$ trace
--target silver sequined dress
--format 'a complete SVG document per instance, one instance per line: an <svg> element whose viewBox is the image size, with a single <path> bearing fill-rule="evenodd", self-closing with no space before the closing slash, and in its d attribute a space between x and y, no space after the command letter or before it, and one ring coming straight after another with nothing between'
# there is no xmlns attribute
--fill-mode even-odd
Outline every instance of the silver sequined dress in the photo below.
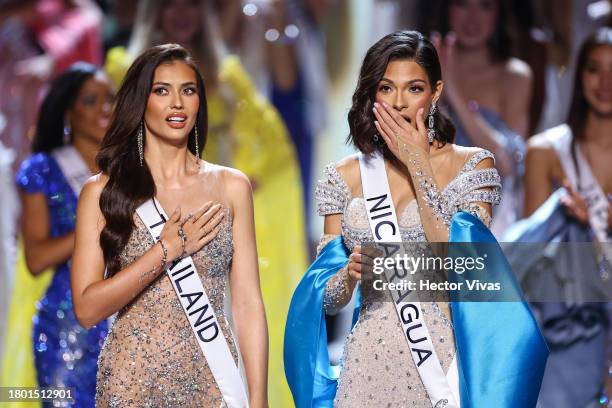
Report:
<svg viewBox="0 0 612 408"><path fill-rule="evenodd" d="M169 279L164 272L131 303L119 312L107 338L100 356L98 365L96 407L216 407L225 406L218 387L207 364ZM233 252L231 218L228 209L217 236L192 257L228 344L237 364L237 351L223 307L226 281ZM128 266L153 245L153 239L139 217L134 216L135 227L127 245L120 255L122 268Z"/></svg>
<svg viewBox="0 0 612 408"><path fill-rule="evenodd" d="M358 321L345 342L342 363L342 369L334 407L416 407L431 408L431 404L409 351L392 301L381 301L380 297L388 294L366 296L362 293L362 304ZM328 165L325 170L326 179L319 181L315 192L319 215L342 214L342 235L349 250L364 242L373 242L363 197L352 197L349 188L333 165ZM478 202L497 204L500 198L500 179L496 169L474 169L479 162L494 155L487 151L481 150L472 155L458 174L441 193L446 213L451 214L462 208L480 217ZM443 369L446 374L455 354L453 326L435 302L421 302L422 311ZM402 210L397 213L403 242L426 242L426 236L420 221L417 204L414 199ZM342 279L337 275L328 282L324 298L324 307L327 313L334 313L349 301Z"/></svg>

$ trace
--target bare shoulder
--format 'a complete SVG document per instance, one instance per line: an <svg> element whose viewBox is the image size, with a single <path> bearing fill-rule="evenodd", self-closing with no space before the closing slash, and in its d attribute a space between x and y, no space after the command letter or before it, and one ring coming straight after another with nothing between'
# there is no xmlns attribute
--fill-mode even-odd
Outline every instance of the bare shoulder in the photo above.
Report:
<svg viewBox="0 0 612 408"><path fill-rule="evenodd" d="M98 233L104 228L105 220L100 205L100 197L110 177L102 173L98 173L87 180L84 185L79 196L77 214L77 231L82 231L83 229L78 225L87 225L84 230L88 230L94 224Z"/></svg>
<svg viewBox="0 0 612 408"><path fill-rule="evenodd" d="M530 138L527 143L527 152L528 156L535 156L543 158L552 159L556 158L556 152L552 141L548 138L546 134L542 133L541 134L537 134Z"/></svg>
<svg viewBox="0 0 612 408"><path fill-rule="evenodd" d="M504 76L509 80L513 81L526 82L530 82L532 78L533 74L531 69L529 65L524 61L517 58L511 57L505 62L504 67Z"/></svg>
<svg viewBox="0 0 612 408"><path fill-rule="evenodd" d="M533 149L540 149L553 151L554 149L552 142L545 132L534 135L528 139L527 144L528 148Z"/></svg>
<svg viewBox="0 0 612 408"><path fill-rule="evenodd" d="M109 179L107 175L102 173L98 173L87 180L84 185L81 191L79 200L87 200L94 199L98 200L101 194Z"/></svg>
<svg viewBox="0 0 612 408"><path fill-rule="evenodd" d="M552 163L556 161L557 155L554 147L552 142L549 138L546 133L541 133L533 136L528 140L527 145L527 161L533 162L535 160L540 161L544 161L548 163Z"/></svg>
<svg viewBox="0 0 612 408"><path fill-rule="evenodd" d="M517 93L524 94L530 91L533 78L533 74L529 65L525 62L516 58L509 58L507 62L504 63L502 71L502 85L508 93L516 95Z"/></svg>
<svg viewBox="0 0 612 408"><path fill-rule="evenodd" d="M346 157L342 159L335 164L336 169L351 191L354 192L360 188L361 184L361 179L359 163L359 154L354 154Z"/></svg>
<svg viewBox="0 0 612 408"><path fill-rule="evenodd" d="M245 204L252 202L252 188L251 183L247 175L241 171L234 168L208 163L208 171L212 172L217 177L224 187L227 203L228 201L233 209L238 208Z"/></svg>

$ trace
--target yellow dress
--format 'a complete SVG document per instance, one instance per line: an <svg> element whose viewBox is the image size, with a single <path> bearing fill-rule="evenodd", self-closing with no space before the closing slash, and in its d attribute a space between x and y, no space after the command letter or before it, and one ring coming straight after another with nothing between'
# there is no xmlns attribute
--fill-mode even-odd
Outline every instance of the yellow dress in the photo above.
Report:
<svg viewBox="0 0 612 408"><path fill-rule="evenodd" d="M37 387L37 383L33 352L32 335L32 319L36 312L35 303L45 294L54 272L50 270L37 277L33 277L29 272L25 263L23 246L19 245L15 281L8 312L7 333L4 346L3 359L0 374L0 387ZM37 408L42 405L38 402L7 403L1 406L24 408Z"/></svg>
<svg viewBox="0 0 612 408"><path fill-rule="evenodd" d="M251 80L236 56L227 56L220 62L218 91L207 93L209 124L207 145L203 155L206 160L236 168L245 173L251 180L254 192L254 208L260 277L268 324L270 344L269 375L269 402L271 407L291 407L293 403L285 378L283 364L283 338L286 318L291 295L307 265L306 243L301 182L296 154L282 119L273 106L258 94ZM106 69L113 80L119 85L131 61L124 48L114 48L108 52Z"/></svg>

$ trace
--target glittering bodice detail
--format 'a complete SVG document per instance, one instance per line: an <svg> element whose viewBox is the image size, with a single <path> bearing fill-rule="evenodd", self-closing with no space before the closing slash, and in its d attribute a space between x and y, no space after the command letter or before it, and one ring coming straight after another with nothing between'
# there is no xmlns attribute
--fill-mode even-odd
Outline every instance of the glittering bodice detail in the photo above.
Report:
<svg viewBox="0 0 612 408"><path fill-rule="evenodd" d="M498 204L501 197L501 183L499 175L495 169L475 169L476 165L483 160L494 156L488 150L479 150L470 157L458 174L444 189L441 195L444 214L451 216L459 210L465 210L481 218L481 214L475 207L475 203L482 202ZM334 214L338 213L342 214L342 232L347 246L350 250L360 242L373 242L373 237L370 230L363 197L352 197L350 190L332 163L325 168L326 179L318 182L315 192L315 197L318 202L318 211L320 215ZM416 200L413 200L399 212L398 220L402 240L408 242L426 242L425 232L421 224Z"/></svg>
<svg viewBox="0 0 612 408"><path fill-rule="evenodd" d="M390 301L390 295L383 291L375 294L362 293L362 304L358 321L345 342L340 379L334 406L341 407L415 407L431 408L431 403L419 376L416 366L411 356L394 307ZM349 188L333 165L329 165L325 170L326 179L319 181L315 194L320 215L341 214L342 234L347 247L352 250L354 246L374 241L369 226L364 199L360 197L352 197ZM474 154L466 163L460 172L442 192L443 210L451 215L461 209L480 217L481 213L475 206L477 202L498 203L500 198L500 178L495 169L480 170L473 168L482 160L493 155L489 151L481 150ZM436 353L446 374L455 355L454 337L452 324L436 302L421 302L423 317L430 333ZM407 206L398 211L398 221L403 242L423 243L427 241L420 219L416 200L412 200ZM325 303L342 302L333 298L339 291L332 286L327 288Z"/></svg>
<svg viewBox="0 0 612 408"><path fill-rule="evenodd" d="M224 405L219 389L207 364L169 279L164 272L131 303L120 311L110 331L99 360L97 387L97 405L107 407L173 407L177 406L210 407L219 407ZM198 272L237 365L238 357L233 338L224 310L225 287L233 251L231 217L228 209L217 237L192 256ZM134 216L135 227L127 245L120 255L122 268L128 266L153 245L153 239L139 217Z"/></svg>

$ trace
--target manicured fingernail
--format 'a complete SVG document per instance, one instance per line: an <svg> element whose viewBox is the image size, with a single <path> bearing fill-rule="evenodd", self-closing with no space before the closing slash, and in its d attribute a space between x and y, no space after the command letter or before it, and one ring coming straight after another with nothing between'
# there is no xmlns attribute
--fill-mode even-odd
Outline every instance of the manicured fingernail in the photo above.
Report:
<svg viewBox="0 0 612 408"><path fill-rule="evenodd" d="M379 103L378 102L374 102L374 107L378 107L379 105Z"/></svg>

